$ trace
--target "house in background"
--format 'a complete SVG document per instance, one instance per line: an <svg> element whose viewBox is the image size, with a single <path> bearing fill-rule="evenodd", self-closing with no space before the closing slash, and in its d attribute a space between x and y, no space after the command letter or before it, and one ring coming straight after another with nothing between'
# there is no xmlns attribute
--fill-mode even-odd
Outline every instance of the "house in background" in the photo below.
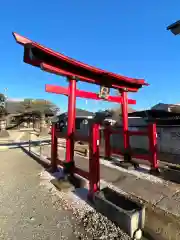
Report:
<svg viewBox="0 0 180 240"><path fill-rule="evenodd" d="M155 122L159 125L180 125L180 105L176 104L170 104L158 103L157 105L153 106L150 110L136 111L133 109L129 107L128 110L128 124L130 129L133 129L141 127L146 127L149 121L150 122ZM85 110L77 108L76 111L76 123L75 121L76 130L86 133L89 131L89 125L95 116L95 113ZM104 122L107 123L107 122L116 127L120 127L121 128L123 124L122 122L121 111L121 107L110 110L106 110L108 111L107 112L111 113L111 116L105 118ZM68 113L66 112L57 116L52 119L52 122L58 122L58 124L59 128L63 127L63 131L65 131L67 124ZM107 111L102 111L101 113L105 112Z"/></svg>
<svg viewBox="0 0 180 240"><path fill-rule="evenodd" d="M97 115L96 114L96 113L81 109L77 108L76 109L76 116L75 125L75 129L83 134L85 134L89 133L89 127L91 123ZM61 132L63 132L67 130L67 127L68 113L66 112L56 116L52 119L52 123L57 123L57 127L59 128ZM111 124L111 125L115 123L119 117L118 115L117 118L115 116L106 117L105 118L102 123L103 126L103 122L107 122ZM100 111L99 114L100 118L106 115L110 111Z"/></svg>
<svg viewBox="0 0 180 240"><path fill-rule="evenodd" d="M147 122L146 119L143 118L143 117L136 115L136 112L132 112L134 113L129 113L128 116L128 124L129 130L134 130L138 127L143 127L147 126ZM115 124L115 127L122 127L123 125L122 118L120 118L119 121L118 120Z"/></svg>
<svg viewBox="0 0 180 240"><path fill-rule="evenodd" d="M94 113L86 110L76 108L76 112L75 129L77 130L87 132L89 128L89 124L92 120L94 116ZM66 131L68 117L68 113L66 112L61 114L57 116L56 116L52 119L52 123L57 123L57 125L61 131Z"/></svg>
<svg viewBox="0 0 180 240"><path fill-rule="evenodd" d="M152 109L150 110L139 111L132 113L130 113L129 116L134 118L137 117L143 119L146 124L149 122L153 122L160 126L165 125L163 126L168 125L174 126L172 125L180 125L180 112L170 112L163 110L158 110Z"/></svg>
<svg viewBox="0 0 180 240"><path fill-rule="evenodd" d="M55 110L56 105L45 100L42 100L46 102L44 104L41 99L31 99L37 104L32 105L30 104L28 109L26 101L23 99L6 99L5 104L6 116L5 114L6 127L7 129L11 129L21 127L26 127L32 125L37 128L40 128L40 122L44 122L44 125L49 124L50 120L56 113L56 108Z"/></svg>
<svg viewBox="0 0 180 240"><path fill-rule="evenodd" d="M143 126L147 125L146 121L140 116L136 116L136 110L135 110L128 106L128 126L131 128L137 126ZM116 127L120 127L120 129L123 125L121 113L121 107L114 109L111 110L112 114L113 125Z"/></svg>
<svg viewBox="0 0 180 240"><path fill-rule="evenodd" d="M122 125L122 121L121 112L122 114L121 106L113 109L108 110L109 113L111 113L111 116L106 118L106 119L103 121L108 122L112 125L116 125L117 127L117 125L121 126ZM136 112L135 111L135 110L128 106L128 113Z"/></svg>
<svg viewBox="0 0 180 240"><path fill-rule="evenodd" d="M128 114L129 127L136 127L134 126L141 127L145 126L150 122L154 122L158 125L180 125L180 104L170 104L158 103L150 109L149 110L135 111ZM120 120L119 125L122 125L122 123Z"/></svg>
<svg viewBox="0 0 180 240"><path fill-rule="evenodd" d="M168 112L172 112L173 110L173 113L175 109L179 108L180 110L180 104L171 104L159 103L157 104L150 109L153 110L160 110Z"/></svg>

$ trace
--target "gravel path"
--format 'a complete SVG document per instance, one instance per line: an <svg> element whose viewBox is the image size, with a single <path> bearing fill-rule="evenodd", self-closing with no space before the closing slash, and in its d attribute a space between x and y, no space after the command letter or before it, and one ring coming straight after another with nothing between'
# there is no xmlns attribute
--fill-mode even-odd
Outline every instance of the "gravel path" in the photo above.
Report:
<svg viewBox="0 0 180 240"><path fill-rule="evenodd" d="M73 216L70 212L62 209L57 196L54 196L40 185L40 180L39 175L41 168L38 164L28 157L20 150L15 149L2 152L0 154L1 163L0 174L0 182L1 186L0 191L0 201L1 205L0 214L0 239L37 239L49 239L53 240L62 239L76 239L74 232L74 227L72 218Z"/></svg>
<svg viewBox="0 0 180 240"><path fill-rule="evenodd" d="M45 184L43 183L42 174L44 171L41 166L19 149L14 149L3 152L0 152L1 165L0 172L0 182L1 186L0 191L0 202L1 206L0 213L0 239L5 240L27 239L28 240L47 240L68 239L72 240L79 239L107 239L111 240L116 239L128 240L130 238L104 217L85 205L83 208L78 205L81 202L75 201L77 203L73 205L73 201L67 199L67 194L62 193L59 195L57 189L56 191L50 183L50 179L46 179Z"/></svg>

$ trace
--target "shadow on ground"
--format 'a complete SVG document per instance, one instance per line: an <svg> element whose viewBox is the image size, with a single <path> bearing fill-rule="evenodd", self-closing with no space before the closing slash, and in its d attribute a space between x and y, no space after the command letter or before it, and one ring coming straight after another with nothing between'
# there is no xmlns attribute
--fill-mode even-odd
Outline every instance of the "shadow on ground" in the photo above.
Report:
<svg viewBox="0 0 180 240"><path fill-rule="evenodd" d="M131 170L133 169L137 171L138 172L142 173L146 175L150 175L149 174L164 180L167 181L169 181L178 184L180 183L180 167L176 165L172 165L167 163L165 164L160 164L160 172L150 172L150 166L146 165L142 166L141 164L143 163L135 162L133 160L132 167L129 169ZM122 165L122 161L119 159L113 158L109 161L114 165L119 167L123 167Z"/></svg>
<svg viewBox="0 0 180 240"><path fill-rule="evenodd" d="M14 142L0 143L0 146L12 146L16 145L29 144L29 141L25 141L21 142ZM50 140L41 140L43 141L38 140L36 141L31 141L31 145L32 144L36 145L35 144L45 143L49 143L52 141Z"/></svg>
<svg viewBox="0 0 180 240"><path fill-rule="evenodd" d="M34 160L44 168L47 170L49 167L50 169L50 162L49 164L44 161L40 159L39 155L33 152L33 153L28 151L28 150L23 147L24 146L19 145L19 146L25 154L26 154Z"/></svg>

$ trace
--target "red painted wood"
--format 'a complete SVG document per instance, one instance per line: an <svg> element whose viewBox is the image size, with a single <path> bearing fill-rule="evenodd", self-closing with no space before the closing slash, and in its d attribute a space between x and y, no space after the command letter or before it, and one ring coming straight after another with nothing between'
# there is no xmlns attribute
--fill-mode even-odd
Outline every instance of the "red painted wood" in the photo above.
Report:
<svg viewBox="0 0 180 240"><path fill-rule="evenodd" d="M157 124L153 123L149 125L149 146L151 158L151 160L150 158L152 166L155 170L156 169L160 166L158 166L157 153L157 132L156 125Z"/></svg>
<svg viewBox="0 0 180 240"><path fill-rule="evenodd" d="M64 74L68 77L78 77L79 75L81 81L91 81L93 84L94 79L96 84L102 85L105 83L116 86L115 88L127 88L129 92L131 87L136 91L144 85L148 85L144 79L137 79L124 76L96 68L84 63L77 61L62 54L54 51L20 35L16 33L12 33L17 43L21 44L24 48L24 60L25 62L34 66L43 68L42 63L48 64L49 66L54 67L67 73ZM66 74L72 74L71 75Z"/></svg>
<svg viewBox="0 0 180 240"><path fill-rule="evenodd" d="M100 188L100 171L99 152L99 144L100 138L99 129L100 125L96 123L91 126L90 137L89 152L90 156L89 161L89 197L92 198L94 193L98 191Z"/></svg>
<svg viewBox="0 0 180 240"><path fill-rule="evenodd" d="M111 102L122 103L122 97L116 96L110 96L106 99L101 99L98 95L98 94L77 89L76 92L76 97L91 99L96 100L103 100ZM45 91L51 93L60 94L68 96L69 94L69 90L70 89L59 86L52 85L46 84L45 87ZM128 99L128 104L136 104L136 100L130 99Z"/></svg>
<svg viewBox="0 0 180 240"><path fill-rule="evenodd" d="M68 113L67 126L67 130L66 147L66 163L74 161L74 139L75 127L76 109L76 80L70 79L69 80L69 87L68 104Z"/></svg>
<svg viewBox="0 0 180 240"><path fill-rule="evenodd" d="M129 149L130 145L128 131L128 107L127 96L127 92L123 91L122 94L122 104L121 106L122 110L122 114L123 130L123 135L124 149L127 150Z"/></svg>
<svg viewBox="0 0 180 240"><path fill-rule="evenodd" d="M54 124L53 124L51 128L51 166L54 172L57 168L57 150L58 146L56 145L58 145L57 141L56 132L56 128Z"/></svg>

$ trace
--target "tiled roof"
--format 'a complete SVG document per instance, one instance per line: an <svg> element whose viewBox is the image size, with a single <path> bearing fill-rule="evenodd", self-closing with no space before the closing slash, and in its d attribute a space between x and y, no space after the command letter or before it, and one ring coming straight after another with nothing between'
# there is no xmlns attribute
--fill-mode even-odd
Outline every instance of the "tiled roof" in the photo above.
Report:
<svg viewBox="0 0 180 240"><path fill-rule="evenodd" d="M22 103L21 102L13 101L7 101L6 104L6 109L9 115L10 114L16 114L21 112L22 108Z"/></svg>
<svg viewBox="0 0 180 240"><path fill-rule="evenodd" d="M89 111L77 108L76 109L76 117L93 117L94 115L94 113ZM66 112L61 114L57 116L55 116L52 120L52 122L60 121L62 119L63 121L66 117L67 118L68 113Z"/></svg>
<svg viewBox="0 0 180 240"><path fill-rule="evenodd" d="M162 110L156 110L152 109L154 110L136 111L138 112L129 113L128 116L137 117L147 118L162 119L179 119L180 117L180 113L173 112L169 112Z"/></svg>

